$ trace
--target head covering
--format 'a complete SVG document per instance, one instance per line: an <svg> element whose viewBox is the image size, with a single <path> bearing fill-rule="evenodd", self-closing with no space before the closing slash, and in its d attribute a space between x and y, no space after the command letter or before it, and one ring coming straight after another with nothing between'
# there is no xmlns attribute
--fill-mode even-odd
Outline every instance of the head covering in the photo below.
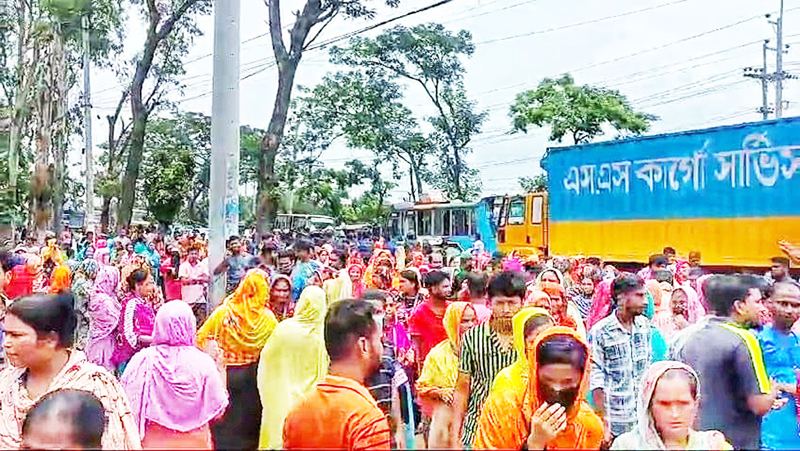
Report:
<svg viewBox="0 0 800 451"><path fill-rule="evenodd" d="M474 308L471 303L463 302L452 302L446 309L443 320L445 330L449 341L454 351L459 351L461 343L459 331L460 325L464 314L467 308L475 309Z"/></svg>
<svg viewBox="0 0 800 451"><path fill-rule="evenodd" d="M96 260L90 259L86 259L79 265L76 271L76 274L82 274L86 279L94 281L100 268L100 264Z"/></svg>
<svg viewBox="0 0 800 451"><path fill-rule="evenodd" d="M261 352L258 369L258 386L263 408L259 449L280 449L282 445L282 430L283 424L291 409L327 372L329 360L324 341L324 319L327 305L325 292L320 287L310 286L304 289L300 296L294 316L279 323Z"/></svg>
<svg viewBox="0 0 800 451"><path fill-rule="evenodd" d="M560 286L564 286L564 277L562 273L562 272L555 268L548 268L539 273L539 274L536 279L537 286L538 285L542 283L542 281L543 275L548 272L550 272L554 273L559 281Z"/></svg>
<svg viewBox="0 0 800 451"><path fill-rule="evenodd" d="M645 407L638 413L638 424L634 430L617 438L614 444L615 449L625 450L630 449L667 450L657 429L652 414L651 403L658 381L667 371L675 369L686 371L694 377L698 384L698 394L699 392L699 379L695 371L686 364L675 361L660 361L651 365L645 373L640 391L641 405ZM711 450L732 449L721 432L715 431L706 431L700 432L690 429L687 449L700 449Z"/></svg>
<svg viewBox="0 0 800 451"><path fill-rule="evenodd" d="M70 288L72 281L70 268L64 264L60 264L54 269L51 280L50 293L56 294Z"/></svg>
<svg viewBox="0 0 800 451"><path fill-rule="evenodd" d="M479 421L474 444L474 449L518 449L522 447L529 436L532 415L542 403L538 381L537 349L542 342L552 337L560 335L572 337L586 348L585 368L574 407L568 412L566 429L545 445L548 449L598 449L604 440L603 423L584 399L588 385L590 366L590 351L587 344L576 331L563 327L556 326L547 329L537 336L532 349L527 353L528 377L522 389L517 386L499 386L497 380L483 406ZM505 374L506 369L499 374Z"/></svg>
<svg viewBox="0 0 800 451"><path fill-rule="evenodd" d="M457 354L460 344L459 328L463 315L467 308L472 308L472 304L465 302L453 302L447 306L443 320L448 339L441 342L432 348L426 357L421 374L417 382L417 388L420 395L423 412L428 416L432 415L435 406L431 401L431 397L435 397L442 390L454 390L458 374L459 358Z"/></svg>
<svg viewBox="0 0 800 451"><path fill-rule="evenodd" d="M277 324L275 317L268 307L269 291L268 277L267 273L260 269L252 269L245 276L234 293L227 297L222 305L215 309L198 333L198 345L203 348L207 339L215 339L224 354L226 360L229 364L240 365L248 364L258 360L261 350Z"/></svg>
<svg viewBox="0 0 800 451"><path fill-rule="evenodd" d="M91 361L108 369L113 367L111 360L115 346L113 335L119 323L121 305L117 297L117 289L120 278L119 270L112 266L103 266L98 272L91 291L88 311L91 321L89 340L86 349L87 358Z"/></svg>
<svg viewBox="0 0 800 451"><path fill-rule="evenodd" d="M513 252L503 259L501 267L503 271L512 271L519 272L523 270L523 263L521 259L517 255L515 251L511 251Z"/></svg>
<svg viewBox="0 0 800 451"><path fill-rule="evenodd" d="M539 316L544 316L553 320L548 310L538 307L526 307L521 310L512 318L514 346L517 352L517 359L515 363L501 371L496 377L491 390L512 390L522 396L527 388L527 382L529 375L529 365L525 350L526 346L525 327L526 322L531 318Z"/></svg>
<svg viewBox="0 0 800 451"><path fill-rule="evenodd" d="M584 367L574 408L568 411L567 424L566 430L560 434L553 440L547 444L547 449L587 449L592 447L586 445L588 440L594 440L595 431L587 426L599 419L585 400L589 383L591 351L586 341L573 329L559 326L555 326L542 332L533 343L533 347L528 353L529 374L528 389L525 396L524 407L526 413L530 413L529 419L543 401L539 392L538 375L538 349L543 342L555 336L565 336L573 338L586 349ZM599 430L602 434L602 425Z"/></svg>
<svg viewBox="0 0 800 451"><path fill-rule="evenodd" d="M523 303L526 307L528 306L537 307L545 309L550 309L550 299L549 295L535 286L534 284L529 285L527 290L525 299Z"/></svg>
<svg viewBox="0 0 800 451"><path fill-rule="evenodd" d="M365 269L363 265L358 263L351 263L347 268L348 279L350 278L349 274L352 269L356 268L360 271L361 277L357 280L352 282L352 296L356 298L360 297L363 293L365 289L364 283L364 279Z"/></svg>
<svg viewBox="0 0 800 451"><path fill-rule="evenodd" d="M589 314L586 325L587 330L590 330L598 322L608 316L611 311L612 305L612 294L611 289L614 279L606 279L599 283L595 289Z"/></svg>
<svg viewBox="0 0 800 451"><path fill-rule="evenodd" d="M195 346L196 321L190 306L182 301L177 300L166 303L156 315L153 337L153 345L136 353L127 366L121 380L130 401L133 413L138 422L140 435L144 438L145 426L148 420L178 432L187 432L205 425L224 411L228 404L228 395L214 360Z"/></svg>
<svg viewBox="0 0 800 451"><path fill-rule="evenodd" d="M577 324L575 320L569 316L567 310L569 306L569 301L565 295L565 291L562 285L550 282L540 282L539 286L542 291L548 295L551 300L549 310L557 325L559 325L572 328L577 330ZM553 298L562 298L563 309L560 311L554 311L554 304L552 301Z"/></svg>

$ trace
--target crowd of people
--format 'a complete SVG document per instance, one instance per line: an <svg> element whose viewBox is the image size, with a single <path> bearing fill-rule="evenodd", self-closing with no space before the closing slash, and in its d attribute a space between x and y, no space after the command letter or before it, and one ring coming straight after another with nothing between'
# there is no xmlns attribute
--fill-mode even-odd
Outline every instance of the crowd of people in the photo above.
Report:
<svg viewBox="0 0 800 451"><path fill-rule="evenodd" d="M86 235L79 241L48 234L42 246L29 243L0 253L4 366L0 374L0 447L35 449L602 449L800 449L800 339L800 285L790 275L791 260L800 261L800 248L784 241L767 274L714 274L703 268L700 251L688 251L685 258L667 246L636 273L623 270L592 256L555 257L489 254L480 242L453 259L428 244L398 245L369 237L297 236L229 237L224 261L210 268L207 238L196 231L166 236L153 230L121 231L114 237ZM226 296L217 307L208 301L213 278L222 277Z"/></svg>

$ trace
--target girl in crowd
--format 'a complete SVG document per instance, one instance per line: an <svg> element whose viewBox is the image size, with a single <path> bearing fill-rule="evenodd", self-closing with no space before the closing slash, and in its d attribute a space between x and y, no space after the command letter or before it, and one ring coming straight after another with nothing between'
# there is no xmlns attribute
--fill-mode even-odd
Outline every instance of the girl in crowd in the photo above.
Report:
<svg viewBox="0 0 800 451"><path fill-rule="evenodd" d="M278 322L280 322L288 318L292 317L293 310L291 300L291 280L288 276L277 274L271 284L269 305Z"/></svg>
<svg viewBox="0 0 800 451"><path fill-rule="evenodd" d="M152 346L135 354L128 365L121 380L130 401L134 415L138 422L143 448L148 449L213 449L209 423L222 415L228 404L228 396L224 384L224 365L218 365L213 358L198 349L195 344L196 322L191 306L181 301L170 301L160 309L155 318Z"/></svg>
<svg viewBox="0 0 800 451"><path fill-rule="evenodd" d="M732 448L720 431L696 431L692 428L699 408L699 379L694 370L683 363L672 361L661 361L653 364L645 374L640 392L642 410L639 415L638 425L634 430L618 437L612 444L611 450L728 450Z"/></svg>
<svg viewBox="0 0 800 451"><path fill-rule="evenodd" d="M202 349L216 341L221 351L226 369L227 385L230 396L230 407L220 421L212 425L212 434L216 449L256 449L258 445L262 408L257 386L257 368L261 351L277 325L277 321L269 308L268 303L270 293L267 273L260 269L253 269L246 274L234 292L218 307L212 313L197 334L197 343Z"/></svg>
<svg viewBox="0 0 800 451"><path fill-rule="evenodd" d="M115 332L119 323L121 307L117 297L117 288L120 277L119 270L113 266L103 266L99 270L89 298L88 313L90 321L90 328L88 341L86 347L87 356L90 361L113 372L115 368L112 362L112 358L115 348Z"/></svg>
<svg viewBox="0 0 800 451"><path fill-rule="evenodd" d="M426 357L420 377L416 385L422 406L423 413L431 418L430 431L428 438L428 449L445 449L450 448L451 441L450 432L453 414L452 405L456 380L458 376L458 372L461 338L466 331L476 324L477 319L475 311L471 304L466 302L453 302L446 309L443 321L448 338L432 348Z"/></svg>
<svg viewBox="0 0 800 451"><path fill-rule="evenodd" d="M151 344L155 319L155 311L145 300L156 288L153 280L145 270L137 269L127 278L128 294L121 304L121 312L117 331L116 348L111 362L118 367L118 374L122 374L126 365L133 355Z"/></svg>
<svg viewBox="0 0 800 451"><path fill-rule="evenodd" d="M304 396L327 372L329 362L323 335L326 300L325 292L317 286L307 286L301 294L296 309L296 315L279 323L261 352L258 369L258 387L263 408L259 445L260 449L279 449L283 446L282 437L283 423L294 404Z"/></svg>

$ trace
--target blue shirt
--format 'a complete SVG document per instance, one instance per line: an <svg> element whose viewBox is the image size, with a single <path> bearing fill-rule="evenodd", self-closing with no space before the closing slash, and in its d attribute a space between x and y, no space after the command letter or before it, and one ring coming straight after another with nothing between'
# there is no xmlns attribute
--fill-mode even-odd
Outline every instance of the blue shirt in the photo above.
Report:
<svg viewBox="0 0 800 451"><path fill-rule="evenodd" d="M797 381L796 369L800 369L800 341L795 333L790 331L787 335L769 325L764 327L758 336L768 377L780 383L796 385ZM772 410L762 418L761 437L761 449L800 449L800 431L798 427L797 406L795 399L792 395L782 393L780 397L789 400L784 406L776 410Z"/></svg>

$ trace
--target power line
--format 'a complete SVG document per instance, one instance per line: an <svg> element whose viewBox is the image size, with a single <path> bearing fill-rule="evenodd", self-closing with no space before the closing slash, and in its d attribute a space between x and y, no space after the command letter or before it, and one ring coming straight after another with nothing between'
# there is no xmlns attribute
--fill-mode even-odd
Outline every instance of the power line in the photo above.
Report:
<svg viewBox="0 0 800 451"><path fill-rule="evenodd" d="M669 3L662 4L614 15L573 24L525 33L516 35L493 39L476 43L474 45L481 45L505 41L524 37L569 29L600 22L628 16L669 6L676 4L683 3L689 0L676 0Z"/></svg>

